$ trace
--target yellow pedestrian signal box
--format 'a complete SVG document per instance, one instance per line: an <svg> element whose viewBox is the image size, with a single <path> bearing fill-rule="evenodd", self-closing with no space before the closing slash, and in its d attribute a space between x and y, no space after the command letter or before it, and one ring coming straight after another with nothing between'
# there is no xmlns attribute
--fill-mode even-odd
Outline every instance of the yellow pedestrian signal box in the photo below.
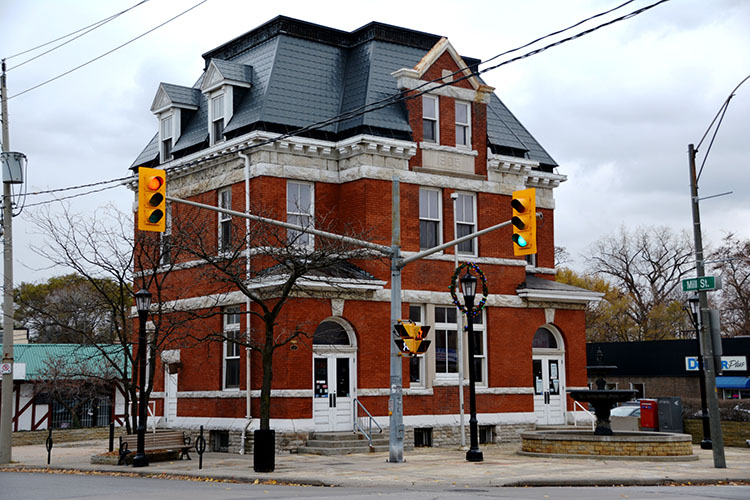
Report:
<svg viewBox="0 0 750 500"><path fill-rule="evenodd" d="M429 330L429 326L421 326L409 320L399 320L395 327L395 332L398 337L394 340L399 349L400 356L416 356L425 353L431 342L425 339Z"/></svg>
<svg viewBox="0 0 750 500"><path fill-rule="evenodd" d="M138 202L138 229L145 231L164 232L166 224L166 172L163 170L143 167L139 167Z"/></svg>
<svg viewBox="0 0 750 500"><path fill-rule="evenodd" d="M517 256L533 254L537 254L536 235L536 222L535 187L523 190L515 191L512 194L511 208L512 206L512 219L513 233L512 237L514 253Z"/></svg>

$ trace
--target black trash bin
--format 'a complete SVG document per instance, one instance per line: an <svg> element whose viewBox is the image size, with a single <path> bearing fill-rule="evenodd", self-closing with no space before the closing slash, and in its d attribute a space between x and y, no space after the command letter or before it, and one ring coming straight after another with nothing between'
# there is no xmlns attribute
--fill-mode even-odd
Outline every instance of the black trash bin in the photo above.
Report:
<svg viewBox="0 0 750 500"><path fill-rule="evenodd" d="M254 472L273 472L275 468L275 430L264 430L260 429L254 431L253 453L254 463Z"/></svg>

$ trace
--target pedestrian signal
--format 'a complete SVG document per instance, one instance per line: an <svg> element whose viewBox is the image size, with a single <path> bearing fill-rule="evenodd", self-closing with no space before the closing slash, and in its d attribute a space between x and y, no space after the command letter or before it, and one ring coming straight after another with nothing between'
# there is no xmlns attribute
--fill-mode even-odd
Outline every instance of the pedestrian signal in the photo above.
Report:
<svg viewBox="0 0 750 500"><path fill-rule="evenodd" d="M395 332L397 336L394 340L399 350L400 356L417 356L425 353L431 342L425 339L429 330L429 326L424 326L418 325L412 321L408 320L399 320L395 326Z"/></svg>

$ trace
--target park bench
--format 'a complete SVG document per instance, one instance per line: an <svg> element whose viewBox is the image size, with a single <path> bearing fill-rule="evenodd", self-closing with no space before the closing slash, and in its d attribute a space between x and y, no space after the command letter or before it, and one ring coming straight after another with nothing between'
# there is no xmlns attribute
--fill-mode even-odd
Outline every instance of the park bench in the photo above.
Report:
<svg viewBox="0 0 750 500"><path fill-rule="evenodd" d="M190 460L189 452L191 439L181 431L166 430L168 431L158 431L154 433L145 432L144 445L144 452L155 451L180 452L179 460L185 457ZM126 456L131 453L135 453L137 449L137 434L120 435L119 455L120 454L118 465L122 465L125 461Z"/></svg>

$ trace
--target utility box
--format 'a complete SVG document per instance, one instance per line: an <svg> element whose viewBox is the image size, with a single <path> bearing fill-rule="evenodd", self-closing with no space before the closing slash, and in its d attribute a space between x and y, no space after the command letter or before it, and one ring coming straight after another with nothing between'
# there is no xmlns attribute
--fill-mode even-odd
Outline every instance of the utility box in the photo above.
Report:
<svg viewBox="0 0 750 500"><path fill-rule="evenodd" d="M658 405L657 400L651 399L640 399L641 417L641 422L640 426L642 430L649 431L658 431Z"/></svg>
<svg viewBox="0 0 750 500"><path fill-rule="evenodd" d="M658 413L658 423L659 431L666 432L683 433L682 404L680 397L657 397Z"/></svg>

